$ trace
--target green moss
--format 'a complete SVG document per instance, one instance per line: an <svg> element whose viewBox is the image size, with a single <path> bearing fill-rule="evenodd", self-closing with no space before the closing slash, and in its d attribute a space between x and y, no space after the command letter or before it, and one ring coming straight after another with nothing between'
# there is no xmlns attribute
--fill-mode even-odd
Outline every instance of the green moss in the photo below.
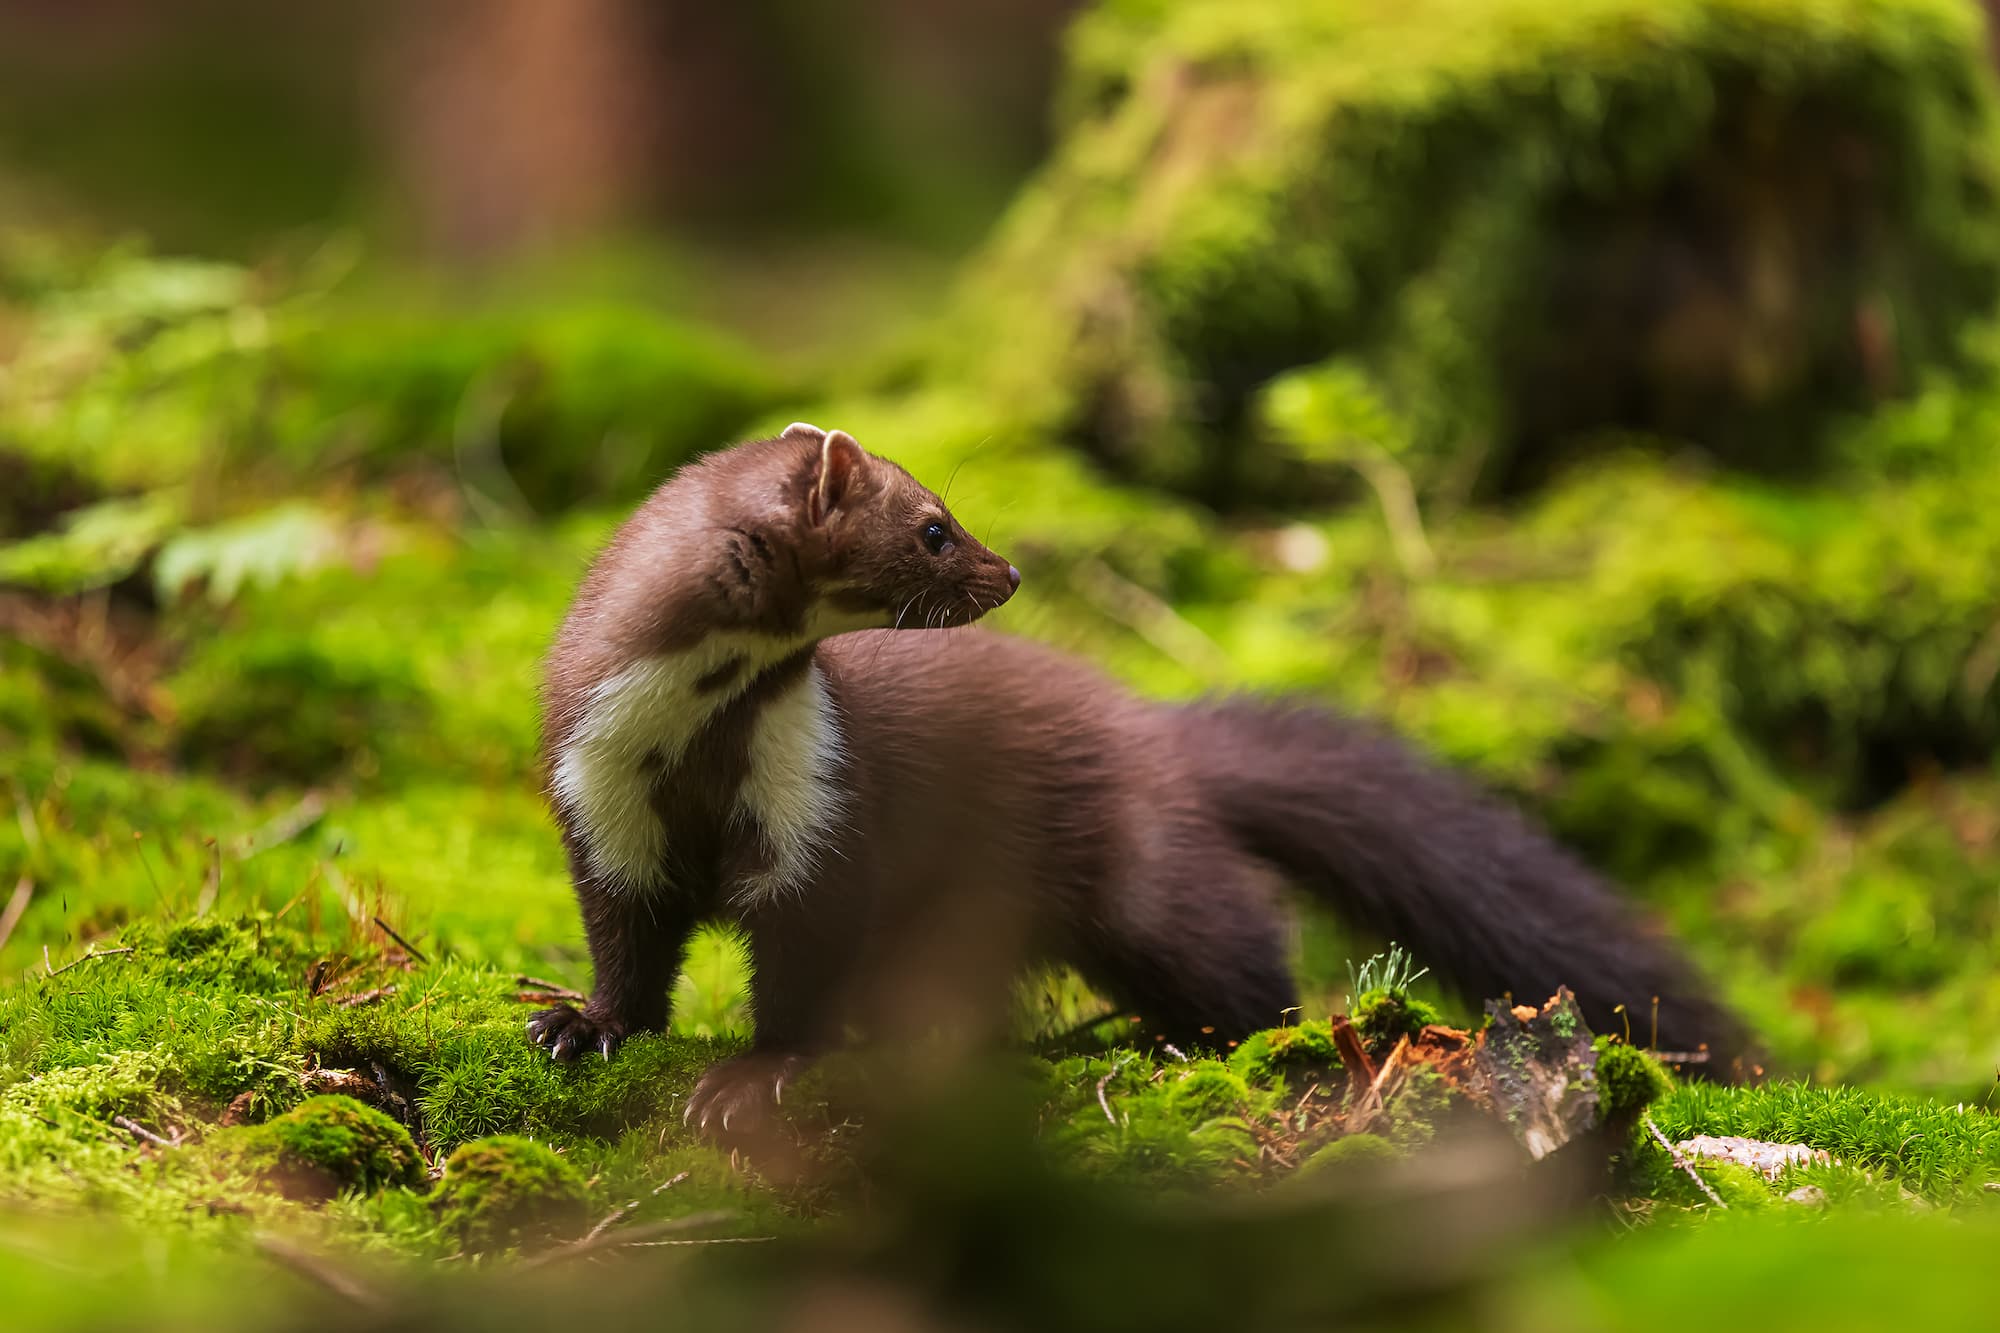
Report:
<svg viewBox="0 0 2000 1333"><path fill-rule="evenodd" d="M1391 1139L1400 1146L1410 1148L1431 1142L1436 1137L1448 1118L1465 1107L1464 1099L1435 1069L1427 1065L1420 1065L1411 1069L1388 1106Z"/></svg>
<svg viewBox="0 0 2000 1333"><path fill-rule="evenodd" d="M1631 1045L1600 1037L1594 1044L1596 1055L1594 1068L1600 1120L1613 1121L1634 1115L1673 1089L1672 1079L1658 1061Z"/></svg>
<svg viewBox="0 0 2000 1333"><path fill-rule="evenodd" d="M1991 621L2000 597L2000 387L1991 346L1957 383L1910 373L1951 359L1964 316L1992 304L1992 96L1970 5L1862 0L1470 0L1443 26L1422 6L1113 0L1074 32L1063 142L972 270L945 328L880 393L792 409L751 354L632 308L391 313L323 298L315 278L115 256L7 298L8 377L0 490L1 580L42 591L108 587L115 646L0 634L0 900L23 878L36 887L0 961L0 1196L220 1230L233 1205L295 1207L189 1170L197 1151L156 1151L111 1119L196 1135L241 1093L259 1116L293 1105L307 1070L348 1068L406 1091L433 1147L526 1133L650 1211L729 1206L764 1222L817 1201L762 1189L685 1136L680 1099L747 1027L739 950L704 936L676 990L676 1036L635 1038L614 1061L556 1066L522 1040L516 971L587 987L589 961L534 773L534 662L614 508L692 452L797 415L843 425L951 491L954 505L1029 575L997 625L1068 646L1152 694L1291 689L1377 715L1516 798L1670 916L1790 1070L1955 1093L1942 1105L1847 1089L1660 1089L1616 1047L1598 1073L1609 1102L1650 1103L1664 1129L1804 1140L1856 1164L1832 1180L1867 1207L1857 1172L1969 1209L2000 1165L1983 1105L2000 1018L1991 757L2000 739ZM1171 1192L1266 1179L1254 1138L1339 1064L1324 1023L1250 1038L1226 1066L1125 1053L1049 1066L1042 1144L1061 1162ZM1628 348L1691 349L1664 325L1595 336L1591 311L1687 229L1649 204L1690 194L1714 205L1722 271L1775 279L1771 306L1696 359L1718 378L1641 384L1661 436L1587 432L1601 390L1632 388ZM394 1189L327 1204L310 1224L384 1249L435 1251L437 1214ZM1401 559L1354 471L1376 451L1412 480L1433 563ZM1856 322L1894 330L1882 367L1908 402L1843 421L1869 380L1840 359ZM1390 1101L1385 1135L1416 1144L1450 1112L1449 1088L1423 1072ZM1788 208L1830 163L1878 163L1833 207ZM1359 1006L1377 1049L1435 1016L1403 1000ZM22 593L28 624L89 624L98 607ZM389 966L370 918L384 911L433 961ZM1681 465L1687 435L1725 460L1808 481ZM1579 288L1564 281L1628 244L1639 259ZM1826 273L1822 222L1864 238ZM1684 1174L1665 1169L1648 1195L1698 1205ZM305 981L319 962L353 970L320 996ZM1646 1042L1645 996L1627 996L1634 1043ZM533 514L603 501L556 524ZM395 989L353 1009L335 995Z"/></svg>
<svg viewBox="0 0 2000 1333"><path fill-rule="evenodd" d="M351 293L329 297L329 274L306 269L285 282L262 282L241 266L154 258L129 251L71 272L45 326L37 322L15 365L8 441L18 455L5 474L44 475L54 461L67 466L77 482L54 493L144 490L227 476L231 490L252 483L453 476L493 514L644 494L664 471L737 432L752 414L770 407L784 386L759 358L722 333L628 302L514 304L445 312L400 296L392 308Z"/></svg>
<svg viewBox="0 0 2000 1333"><path fill-rule="evenodd" d="M1684 1081L1651 1105L1651 1115L1671 1142L1702 1134L1745 1137L1780 1143L1798 1143L1824 1151L1848 1167L1875 1172L1927 1198L1945 1201L1963 1192L1983 1193L1978 1186L2000 1173L2000 1118L1972 1105L1933 1102L1847 1087L1818 1087L1786 1081L1745 1088L1730 1088Z"/></svg>
<svg viewBox="0 0 2000 1333"><path fill-rule="evenodd" d="M379 769L381 739L421 733L427 723L423 690L410 674L407 658L384 643L373 661L354 653L335 657L306 642L265 634L241 642L224 639L206 650L174 684L182 708L176 747L183 760L240 775L309 783L358 770L367 775Z"/></svg>
<svg viewBox="0 0 2000 1333"><path fill-rule="evenodd" d="M288 1193L326 1197L346 1189L370 1192L391 1187L418 1188L426 1180L422 1159L407 1130L385 1114L346 1096L316 1096L264 1124L235 1131L233 1143L224 1130L224 1151L233 1152Z"/></svg>
<svg viewBox="0 0 2000 1333"><path fill-rule="evenodd" d="M300 1016L297 1040L305 1062L333 1068L382 1066L416 1079L428 1140L442 1151L490 1134L523 1133L570 1143L579 1136L612 1137L675 1107L709 1066L739 1049L740 1041L641 1035L626 1041L615 1059L558 1064L524 1038L523 1021L531 1009L514 1000L505 977L481 968L445 963L376 1004L352 1008L317 1004ZM676 1116L665 1116L673 1141L686 1141L688 1133Z"/></svg>
<svg viewBox="0 0 2000 1333"><path fill-rule="evenodd" d="M1266 1086L1280 1084L1300 1091L1314 1082L1323 1082L1342 1067L1329 1020L1305 1020L1297 1023L1252 1034L1230 1055L1229 1066L1245 1079Z"/></svg>
<svg viewBox="0 0 2000 1333"><path fill-rule="evenodd" d="M302 467L342 441L358 446L363 463L382 472L405 469L418 460L456 461L496 504L516 495L548 510L592 499L639 497L672 467L738 433L751 415L774 401L778 379L744 348L715 332L635 306L572 304L551 309L488 311L471 317L352 309L292 321L274 352L270 372L284 390L275 412L282 452ZM481 445L475 457L464 449L467 411L480 414Z"/></svg>
<svg viewBox="0 0 2000 1333"><path fill-rule="evenodd" d="M162 973L191 985L222 986L254 994L273 994L300 985L315 950L295 931L283 927L265 913L252 913L232 918L189 921L168 927L159 938ZM148 947L149 934L142 926L125 936L136 947Z"/></svg>
<svg viewBox="0 0 2000 1333"><path fill-rule="evenodd" d="M1754 1169L1732 1162L1704 1160L1697 1163L1697 1170L1729 1207L1741 1211L1759 1211L1773 1207L1777 1202L1777 1196L1770 1182Z"/></svg>
<svg viewBox="0 0 2000 1333"><path fill-rule="evenodd" d="M1087 13L1072 36L1063 139L977 266L953 337L935 353L937 379L976 383L1041 430L1079 435L1129 473L1223 498L1325 496L1336 483L1257 426L1260 397L1284 371L1324 363L1367 384L1398 422L1372 444L1398 447L1421 485L1514 484L1537 476L1580 426L1644 426L1692 436L1737 459L1776 466L1818 450L1830 408L1864 398L1834 387L1853 357L1838 311L1873 301L1896 313L1895 359L1906 369L1955 358L1962 330L1996 290L1994 114L1976 10L1927 0L1829 6L1756 0L1592 1L1480 0L1443 25L1423 7L1200 0L1171 6L1110 4ZM1789 296L1751 316L1748 290L1718 292L1731 338L1695 335L1674 299L1655 300L1641 336L1618 321L1663 256L1682 247L1761 258ZM1856 142L1908 167L1860 210L1877 236L1859 260L1841 247L1839 211L1806 204L1834 186L1825 168L1834 142ZM1328 421L1310 420L1294 444L1338 447ZM1628 355L1639 344L1675 346L1670 365ZM1695 218L1728 219L1723 235L1705 231ZM1684 216L1660 200L1701 200ZM1633 415L1634 391L1657 410Z"/></svg>
<svg viewBox="0 0 2000 1333"><path fill-rule="evenodd" d="M132 749L144 750L157 741L152 726L107 694L101 680L84 665L10 634L0 638L0 742L15 752L58 744L88 753L121 756Z"/></svg>
<svg viewBox="0 0 2000 1333"><path fill-rule="evenodd" d="M433 1196L433 1207L441 1226L470 1251L492 1250L564 1237L577 1231L587 1215L588 1191L576 1168L543 1145L519 1136L501 1135L462 1145L447 1160L444 1176Z"/></svg>
<svg viewBox="0 0 2000 1333"><path fill-rule="evenodd" d="M1219 1062L1200 1059L1162 1064L1139 1052L1121 1051L1106 1057L1078 1057L1058 1062L1044 1069L1047 1103L1043 1115L1042 1141L1057 1160L1090 1174L1144 1182L1169 1190L1212 1184L1256 1174L1244 1164L1256 1156L1245 1123L1271 1113L1273 1094L1251 1086Z"/></svg>
<svg viewBox="0 0 2000 1333"><path fill-rule="evenodd" d="M1375 1172L1405 1156L1404 1150L1388 1139L1372 1133L1347 1134L1315 1150L1297 1167L1296 1178L1300 1181L1338 1181L1354 1175Z"/></svg>
<svg viewBox="0 0 2000 1333"><path fill-rule="evenodd" d="M1167 1104L1174 1112L1198 1122L1220 1117L1241 1114L1254 1103L1249 1088L1243 1079L1225 1069L1205 1067L1168 1081Z"/></svg>
<svg viewBox="0 0 2000 1333"><path fill-rule="evenodd" d="M1356 997L1350 1018L1371 1054L1384 1053L1404 1036L1415 1039L1425 1026L1443 1023L1442 1013L1433 1005L1402 992L1377 988Z"/></svg>

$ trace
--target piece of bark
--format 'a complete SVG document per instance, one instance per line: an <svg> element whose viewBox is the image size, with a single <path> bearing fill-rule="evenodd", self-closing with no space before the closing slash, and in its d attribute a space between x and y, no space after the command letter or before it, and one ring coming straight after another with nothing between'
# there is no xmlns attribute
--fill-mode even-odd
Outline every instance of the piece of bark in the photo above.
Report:
<svg viewBox="0 0 2000 1333"><path fill-rule="evenodd" d="M1699 1135L1676 1143L1675 1150L1685 1156L1732 1162L1756 1171L1773 1182L1788 1168L1801 1165L1831 1163L1833 1159L1826 1152L1801 1144L1781 1144L1742 1137Z"/></svg>
<svg viewBox="0 0 2000 1333"><path fill-rule="evenodd" d="M1491 1020L1474 1062L1494 1111L1535 1160L1540 1160L1590 1129L1596 1120L1598 1101L1594 1077L1595 1057L1591 1034L1568 988L1561 988L1540 1010L1491 1000L1486 1007Z"/></svg>

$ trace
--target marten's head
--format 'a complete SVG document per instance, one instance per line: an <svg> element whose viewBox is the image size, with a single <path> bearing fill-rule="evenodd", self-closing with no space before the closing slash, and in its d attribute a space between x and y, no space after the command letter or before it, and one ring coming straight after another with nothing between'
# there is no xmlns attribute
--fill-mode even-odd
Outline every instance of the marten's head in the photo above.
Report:
<svg viewBox="0 0 2000 1333"><path fill-rule="evenodd" d="M824 604L846 623L878 624L890 628L936 628L967 624L1007 601L1021 581L1018 570L965 531L939 497L896 464L869 454L847 433L796 422L781 438L799 443L811 455L798 475L799 516L806 532L807 573Z"/></svg>

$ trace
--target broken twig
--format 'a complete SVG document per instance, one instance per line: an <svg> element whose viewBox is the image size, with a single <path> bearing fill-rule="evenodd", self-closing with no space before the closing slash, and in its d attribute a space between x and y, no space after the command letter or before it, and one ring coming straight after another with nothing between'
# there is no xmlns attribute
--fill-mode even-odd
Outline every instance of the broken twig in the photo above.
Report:
<svg viewBox="0 0 2000 1333"><path fill-rule="evenodd" d="M1300 1098L1293 1108L1293 1114L1298 1120L1298 1130L1302 1132L1304 1128L1305 1108L1310 1100L1320 1089L1320 1084L1315 1081Z"/></svg>
<svg viewBox="0 0 2000 1333"><path fill-rule="evenodd" d="M637 1201L631 1201L614 1210L598 1222L584 1237L547 1250L525 1260L520 1266L524 1269L532 1269L563 1259L577 1257L594 1250L608 1247L609 1243L602 1240L606 1232L630 1215L639 1206Z"/></svg>
<svg viewBox="0 0 2000 1333"><path fill-rule="evenodd" d="M562 985L524 974L516 974L516 981L518 985L552 998L580 1002L587 1000L587 996L580 992Z"/></svg>
<svg viewBox="0 0 2000 1333"><path fill-rule="evenodd" d="M1692 1165L1675 1148L1666 1138L1649 1113L1645 1118L1645 1123L1652 1135L1668 1155L1673 1165L1685 1172L1711 1201L1718 1207L1726 1210L1728 1206Z"/></svg>
<svg viewBox="0 0 2000 1333"><path fill-rule="evenodd" d="M1331 1020L1332 1036L1343 1067L1350 1072L1350 1085L1353 1073L1359 1073L1362 1078L1372 1085L1376 1072L1375 1067L1351 1022L1345 1015L1334 1015Z"/></svg>
<svg viewBox="0 0 2000 1333"><path fill-rule="evenodd" d="M1704 1064L1711 1062L1711 1054L1706 1049L1690 1052L1651 1052L1654 1059L1662 1064L1673 1065Z"/></svg>
<svg viewBox="0 0 2000 1333"><path fill-rule="evenodd" d="M309 792L292 807L274 818L245 839L235 858L241 862L291 841L317 824L327 810L325 798L319 792Z"/></svg>
<svg viewBox="0 0 2000 1333"><path fill-rule="evenodd" d="M270 1234L258 1234L253 1239L258 1248L275 1262L356 1306L371 1310L380 1310L387 1304L380 1295L358 1277L336 1266L329 1260Z"/></svg>
<svg viewBox="0 0 2000 1333"><path fill-rule="evenodd" d="M381 916L377 915L372 918L375 925L405 950L404 951L419 962L427 964L430 960L422 951L405 939L386 923Z"/></svg>
<svg viewBox="0 0 2000 1333"><path fill-rule="evenodd" d="M669 1243L656 1238L731 1220L736 1214L726 1211L709 1211L620 1231L611 1228L638 1206L634 1201L604 1218L583 1238L543 1252L524 1262L521 1267L532 1268L614 1249Z"/></svg>
<svg viewBox="0 0 2000 1333"><path fill-rule="evenodd" d="M25 912L34 892L35 885L32 879L24 875L19 880L4 910L0 910L0 950L4 948L14 929Z"/></svg>
<svg viewBox="0 0 2000 1333"><path fill-rule="evenodd" d="M1098 609L1127 627L1157 650L1206 682L1218 679L1228 671L1228 659L1215 640L1183 616L1158 595L1120 575L1102 560L1090 558L1079 563L1072 572L1072 586Z"/></svg>
<svg viewBox="0 0 2000 1333"><path fill-rule="evenodd" d="M1114 1058L1106 1074L1097 1082L1096 1089L1097 1100L1107 1119L1116 1128L1118 1122L1110 1106L1106 1092L1108 1081L1118 1073L1122 1065L1122 1060Z"/></svg>
<svg viewBox="0 0 2000 1333"><path fill-rule="evenodd" d="M45 972L48 977L54 977L82 964L102 958L135 953L135 947L128 946L99 951L93 945L85 954L58 968L49 969L48 949L44 948Z"/></svg>
<svg viewBox="0 0 2000 1333"><path fill-rule="evenodd" d="M115 1126L124 1129L140 1140L158 1147L169 1148L179 1147L178 1139L171 1140L145 1128L126 1116L113 1116L112 1122Z"/></svg>
<svg viewBox="0 0 2000 1333"><path fill-rule="evenodd" d="M1062 1049L1082 1035L1086 1034L1104 1023L1125 1017L1118 1009L1109 1009L1089 1019L1077 1023L1058 1032L1041 1037L1035 1044L1037 1049L1045 1051Z"/></svg>
<svg viewBox="0 0 2000 1333"><path fill-rule="evenodd" d="M1410 1038L1405 1034L1380 1066L1365 1092L1347 1118L1345 1129L1348 1134L1363 1132L1383 1108L1382 1088L1391 1073L1399 1069L1410 1048Z"/></svg>

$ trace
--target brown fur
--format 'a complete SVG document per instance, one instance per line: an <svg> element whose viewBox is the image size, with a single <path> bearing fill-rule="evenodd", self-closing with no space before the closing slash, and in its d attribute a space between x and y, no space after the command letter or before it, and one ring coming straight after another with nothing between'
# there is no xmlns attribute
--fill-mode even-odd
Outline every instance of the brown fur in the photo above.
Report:
<svg viewBox="0 0 2000 1333"><path fill-rule="evenodd" d="M1731 1044L1737 1030L1670 945L1649 935L1589 872L1513 813L1384 736L1316 709L1248 701L1177 707L1140 700L1079 662L1025 641L958 626L1006 598L1019 576L972 538L903 470L801 433L727 450L685 470L643 506L587 577L549 664L545 729L552 759L584 717L591 688L637 658L688 646L721 629L787 639L802 634L815 606L867 612L929 633L860 630L799 648L726 703L654 787L656 812L669 831L661 888L610 892L592 878L579 829L557 801L598 975L590 1003L536 1015L530 1030L559 1057L612 1049L625 1033L665 1025L668 993L688 934L703 917L734 915L751 940L756 1037L752 1055L710 1071L689 1109L704 1120L752 1116L800 1061L856 1024L881 1032L944 1020L992 1032L1006 1012L1006 982L1027 959L1065 961L1147 1020L1144 1031L1187 1044L1216 1043L1283 1021L1296 996L1285 966L1279 876L1292 878L1366 925L1392 935L1470 993L1537 999L1568 983L1599 1023L1622 1001L1642 1013L1659 994L1663 1042ZM758 711L813 669L824 677L846 741L837 777L848 802L813 875L799 890L740 905L730 888L759 870L760 838L731 813ZM939 515L954 537L944 556L931 554L917 532Z"/></svg>

